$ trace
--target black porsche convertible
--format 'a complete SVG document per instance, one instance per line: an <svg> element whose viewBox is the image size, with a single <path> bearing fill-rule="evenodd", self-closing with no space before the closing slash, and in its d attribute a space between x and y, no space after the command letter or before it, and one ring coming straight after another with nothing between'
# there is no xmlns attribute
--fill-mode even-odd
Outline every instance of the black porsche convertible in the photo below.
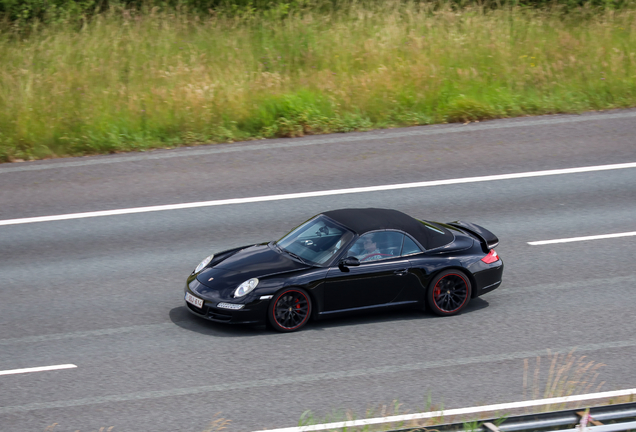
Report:
<svg viewBox="0 0 636 432"><path fill-rule="evenodd" d="M445 316L457 314L465 308L469 301L500 286L502 279L503 263L494 248L500 242L495 235L479 225L460 221L445 223L420 220L395 210L370 208L334 210L322 213L308 220L277 241L239 247L210 255L199 264L188 278L185 289L185 304L193 314L215 322L266 324L281 332L297 331L310 320L363 311L410 307L424 308L438 315Z"/></svg>

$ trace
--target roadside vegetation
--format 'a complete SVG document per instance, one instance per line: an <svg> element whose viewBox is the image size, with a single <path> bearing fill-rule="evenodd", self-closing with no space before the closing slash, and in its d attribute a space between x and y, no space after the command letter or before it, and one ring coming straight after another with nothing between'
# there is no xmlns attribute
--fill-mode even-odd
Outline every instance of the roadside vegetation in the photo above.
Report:
<svg viewBox="0 0 636 432"><path fill-rule="evenodd" d="M533 400L564 397L599 392L606 382L598 382L600 371L606 365L590 360L586 355L577 355L574 350L566 354L553 353L547 349L545 357L538 356L532 361L524 358L523 369L523 394L525 400ZM387 422L373 425L351 426L329 429L330 432L365 432L410 431L414 432L437 431L440 426L453 424L465 432L488 430L482 426L488 420L498 426L511 416L532 414L578 408L585 409L590 407L590 401L572 402L554 405L544 405L505 412L484 412L477 415L473 414L453 416L443 415L445 408L443 403L434 405L430 391L422 408L416 409L416 413L442 413L442 415L425 419L404 421L391 423ZM303 412L297 426L307 426L340 422L350 422L360 419L353 410L337 410L324 417L317 417L310 411ZM389 404L384 404L366 410L362 419L393 417L412 413L407 410L396 400ZM634 396L627 396L595 402L596 406L634 402ZM498 401L495 403L504 403L512 401ZM532 362L535 366L530 371ZM453 430L446 427L445 430Z"/></svg>
<svg viewBox="0 0 636 432"><path fill-rule="evenodd" d="M38 18L32 10L24 18L6 13L0 29L0 162L162 148L220 142L450 122L464 122L516 116L600 110L636 106L636 8L629 3L573 4L548 3L538 7L504 4L475 4L459 7L457 3L390 1L333 4L283 3L260 10L249 3L240 7L228 5L204 12L186 8L126 7L112 6L102 12L65 18L61 13L53 19Z"/></svg>

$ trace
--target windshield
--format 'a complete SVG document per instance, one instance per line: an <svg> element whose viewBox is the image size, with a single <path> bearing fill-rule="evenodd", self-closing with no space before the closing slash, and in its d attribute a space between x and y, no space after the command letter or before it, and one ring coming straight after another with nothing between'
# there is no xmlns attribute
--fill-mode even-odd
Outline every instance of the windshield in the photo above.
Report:
<svg viewBox="0 0 636 432"><path fill-rule="evenodd" d="M340 250L350 242L354 235L352 232L336 224L325 216L320 215L306 222L295 229L281 239L276 243L278 247L295 257L303 261L313 265L322 265L338 254Z"/></svg>

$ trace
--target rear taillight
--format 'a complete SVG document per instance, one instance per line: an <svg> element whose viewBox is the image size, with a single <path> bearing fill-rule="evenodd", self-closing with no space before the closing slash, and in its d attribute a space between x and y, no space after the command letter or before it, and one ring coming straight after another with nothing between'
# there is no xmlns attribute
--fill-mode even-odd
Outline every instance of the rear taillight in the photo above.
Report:
<svg viewBox="0 0 636 432"><path fill-rule="evenodd" d="M500 259L497 253L493 248L486 256L481 259L484 263L489 264L493 263L499 260Z"/></svg>

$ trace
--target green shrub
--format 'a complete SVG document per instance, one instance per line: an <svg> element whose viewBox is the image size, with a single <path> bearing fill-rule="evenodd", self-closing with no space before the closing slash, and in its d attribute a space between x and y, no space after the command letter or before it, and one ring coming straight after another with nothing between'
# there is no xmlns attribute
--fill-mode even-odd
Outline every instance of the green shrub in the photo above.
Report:
<svg viewBox="0 0 636 432"><path fill-rule="evenodd" d="M245 16L262 15L268 18L280 19L300 11L310 9L316 12L336 11L356 6L365 6L374 7L385 2L385 0L173 0L0 0L0 16L7 22L23 25L30 23L83 22L97 14L114 9L146 12L157 11L169 12L179 10L205 16L220 14L231 16ZM477 7L491 9L522 6L522 7L549 8L559 7L563 11L568 11L583 7L590 9L619 9L633 4L633 0L398 0L398 2L410 3L414 1L439 9L450 6L456 9L468 7Z"/></svg>
<svg viewBox="0 0 636 432"><path fill-rule="evenodd" d="M42 25L16 38L16 32L0 32L0 161L139 150L270 137L280 137L459 121L636 106L636 9L588 14L585 7L565 16L559 11L514 7L488 11L476 6L457 11L451 7L412 2L382 2L352 5L336 10L292 12L282 20L279 12L234 16L219 14L205 18L189 12L148 11L135 14L114 10L97 15L76 28L63 22Z"/></svg>

